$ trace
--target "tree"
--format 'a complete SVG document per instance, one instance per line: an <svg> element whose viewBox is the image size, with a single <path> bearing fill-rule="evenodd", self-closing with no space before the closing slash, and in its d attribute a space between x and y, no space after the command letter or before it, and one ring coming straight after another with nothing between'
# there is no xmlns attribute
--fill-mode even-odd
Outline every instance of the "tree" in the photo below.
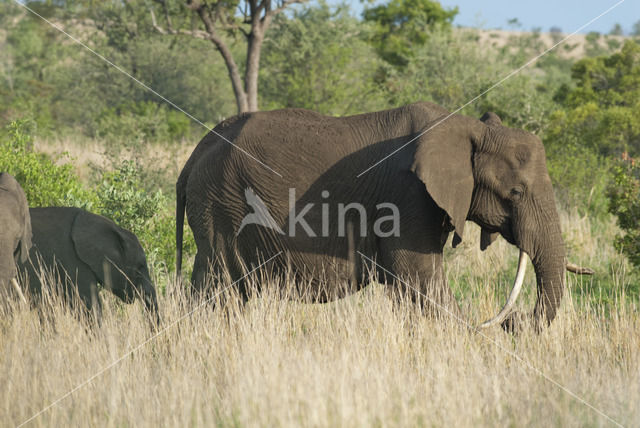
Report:
<svg viewBox="0 0 640 428"><path fill-rule="evenodd" d="M281 15L276 18L264 46L260 81L262 106L269 109L288 107L307 108L325 114L342 115L366 112L386 108L381 86L376 80L378 69L384 64L367 41L371 26L350 15L347 6L329 7L323 0L317 5L306 7L290 16Z"/></svg>
<svg viewBox="0 0 640 428"><path fill-rule="evenodd" d="M449 10L443 9L439 2L430 0L390 0L389 3L365 9L363 13L364 20L375 24L377 28L372 39L373 45L384 60L398 67L404 67L412 56L415 48L424 45L428 36L428 28L436 26L449 26L458 12L457 7Z"/></svg>
<svg viewBox="0 0 640 428"><path fill-rule="evenodd" d="M624 31L620 23L615 23L611 30L610 30L609 34L612 35L620 36L624 35Z"/></svg>
<svg viewBox="0 0 640 428"><path fill-rule="evenodd" d="M507 23L511 28L516 29L522 28L522 24L517 17L515 17L508 20L507 19Z"/></svg>
<svg viewBox="0 0 640 428"><path fill-rule="evenodd" d="M186 35L210 41L223 58L230 78L236 100L238 113L258 110L258 84L260 57L265 35L274 17L292 4L305 2L307 0L216 0L212 1L202 0L154 0L162 9L164 26L159 25L153 6L149 7L153 28L161 34ZM247 44L244 78L230 48L225 35L233 37L244 36Z"/></svg>

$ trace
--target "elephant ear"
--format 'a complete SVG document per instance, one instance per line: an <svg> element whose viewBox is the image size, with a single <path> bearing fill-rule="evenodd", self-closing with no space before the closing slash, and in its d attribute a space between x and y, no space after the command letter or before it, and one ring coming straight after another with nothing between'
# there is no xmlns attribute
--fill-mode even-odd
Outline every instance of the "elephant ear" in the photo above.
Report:
<svg viewBox="0 0 640 428"><path fill-rule="evenodd" d="M20 242L20 252L19 257L21 263L25 263L29 256L29 251L32 246L32 229L30 213L28 203L24 193L21 188L21 201L23 216L23 231Z"/></svg>
<svg viewBox="0 0 640 428"><path fill-rule="evenodd" d="M482 228L481 231L480 247L482 251L486 250L487 247L493 243L500 233L496 232L492 232L494 233L488 231L484 228Z"/></svg>
<svg viewBox="0 0 640 428"><path fill-rule="evenodd" d="M496 232L490 232L482 227L481 234L480 247L482 251L486 250L491 243L493 243L500 233ZM488 126L494 127L498 126L502 126L502 122L500 117L495 113L491 111L484 113L480 120Z"/></svg>
<svg viewBox="0 0 640 428"><path fill-rule="evenodd" d="M489 126L497 126L502 125L502 122L500 118L496 113L492 112L488 112L484 113L480 120Z"/></svg>
<svg viewBox="0 0 640 428"><path fill-rule="evenodd" d="M472 158L475 145L482 135L483 125L479 121L462 116L454 115L435 126L423 135L417 142L411 170L424 184L428 193L439 207L446 212L455 231L453 246L457 246L462 240L465 222L469 211L474 185L474 179L472 167Z"/></svg>
<svg viewBox="0 0 640 428"><path fill-rule="evenodd" d="M110 284L104 284L105 277L104 270L104 262L108 260L115 264L118 268L123 269L125 260L123 258L126 253L127 242L119 227L116 226L114 222L104 217L80 210L74 220L72 227L71 236L77 256L90 267L93 272L100 280L106 288Z"/></svg>

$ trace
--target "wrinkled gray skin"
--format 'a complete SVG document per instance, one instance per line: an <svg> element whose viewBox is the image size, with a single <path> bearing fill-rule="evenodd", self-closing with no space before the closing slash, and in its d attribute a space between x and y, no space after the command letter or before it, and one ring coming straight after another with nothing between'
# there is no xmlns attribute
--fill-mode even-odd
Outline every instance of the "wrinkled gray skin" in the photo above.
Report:
<svg viewBox="0 0 640 428"><path fill-rule="evenodd" d="M75 292L88 311L94 313L99 322L101 316L101 301L98 295L98 284L100 284L126 303L132 303L137 296L142 300L154 323L159 322L156 292L150 277L144 252L136 236L132 233L118 226L111 220L78 208L64 207L30 208L33 233L33 246L30 252L30 260L20 266L28 273L30 292L36 296L42 293L41 272L54 272L59 282L64 288L64 296L72 303ZM49 281L51 273L45 275L45 282ZM105 278L105 273L110 276L110 281Z"/></svg>
<svg viewBox="0 0 640 428"><path fill-rule="evenodd" d="M181 266L182 230L185 210L198 247L191 281L196 291L205 288L208 265L218 271L222 264L234 280L241 277L243 272L282 250L284 254L272 262L276 270L283 270L288 260L294 272L331 279L322 289L319 281L310 281L304 291L316 301L327 301L349 293L341 283L350 280L352 291L366 285L367 262L357 252L370 257L392 274L376 269L395 296L407 293L415 302L428 303L405 286L392 281L395 274L455 315L460 313L443 273L443 248L450 232L454 232L454 246L461 242L466 219L473 221L482 227L481 248L486 248L499 234L530 256L537 276L537 302L532 315L511 314L502 325L508 329L521 328L523 319L528 317L538 329L554 320L564 289L565 251L542 142L529 132L503 127L497 115L488 112L481 120L455 114L359 178L356 176L450 113L432 103L417 103L396 109L342 118L327 117L307 110L294 109L243 114L220 123L214 130L283 175L279 177L213 133L204 137L187 161L177 183L177 230L178 272ZM249 224L235 237L244 215L253 212L245 203L244 190L249 187L264 201L275 221L287 233L289 218L288 188L296 188L296 214L309 202L316 205L304 218L316 234L321 234L321 203L330 205L329 237L308 237L298 223L295 237L279 234L273 229ZM362 236L356 211L351 211L355 234L352 246L346 237L337 237L337 203L357 202L367 207L367 236ZM390 210L379 212L375 205L386 202L397 205L401 216L399 237L375 237L371 230L377 216L389 216ZM330 197L322 198L322 190L329 191ZM241 281L238 285L241 296L244 292ZM438 308L429 301L426 308Z"/></svg>
<svg viewBox="0 0 640 428"><path fill-rule="evenodd" d="M28 204L23 190L12 175L2 172L0 176L0 294L3 299L10 293L10 281L17 276L16 263L20 261L26 261L32 243L31 239L32 235Z"/></svg>

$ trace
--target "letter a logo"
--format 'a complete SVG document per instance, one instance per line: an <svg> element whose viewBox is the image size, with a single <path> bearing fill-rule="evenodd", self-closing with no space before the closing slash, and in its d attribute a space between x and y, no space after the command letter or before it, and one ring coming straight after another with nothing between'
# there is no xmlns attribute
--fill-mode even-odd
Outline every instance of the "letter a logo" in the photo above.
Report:
<svg viewBox="0 0 640 428"><path fill-rule="evenodd" d="M245 188L245 196L248 206L252 208L254 212L248 214L244 217L236 234L237 237L244 227L249 224L254 224L273 229L280 234L284 234L284 233L270 214L264 202L254 192L251 188Z"/></svg>

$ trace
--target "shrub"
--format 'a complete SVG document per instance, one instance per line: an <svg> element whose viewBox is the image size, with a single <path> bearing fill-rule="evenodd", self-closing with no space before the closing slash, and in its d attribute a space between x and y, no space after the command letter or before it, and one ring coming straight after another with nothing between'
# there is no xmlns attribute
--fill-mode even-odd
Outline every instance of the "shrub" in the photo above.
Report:
<svg viewBox="0 0 640 428"><path fill-rule="evenodd" d="M640 267L640 167L634 159L630 158L625 154L622 160L617 162L613 168L613 181L606 191L610 201L609 211L617 217L618 224L625 233L616 237L615 241L615 245L618 250L625 254L636 267Z"/></svg>
<svg viewBox="0 0 640 428"><path fill-rule="evenodd" d="M565 207L576 207L581 215L590 215L596 218L604 218L607 214L608 201L606 195L606 189L611 180L610 170L611 161L588 148L575 145L568 145L558 148L553 148L548 151L548 159L547 166L554 185L556 196Z"/></svg>
<svg viewBox="0 0 640 428"><path fill-rule="evenodd" d="M145 190L142 167L134 161L123 161L112 171L104 173L101 182L96 188L97 200L97 212L102 215L111 219L120 226L134 233L139 239L145 251L149 265L155 271L173 272L175 264L175 224L173 199L168 197L160 190L149 192ZM184 251L187 255L194 252L193 239L188 239L188 234L184 244Z"/></svg>
<svg viewBox="0 0 640 428"><path fill-rule="evenodd" d="M90 192L84 189L70 162L72 160L66 153L52 159L44 154L34 152L32 146L31 127L34 123L27 120L13 121L2 130L0 137L0 171L7 172L13 175L22 186L31 207L52 206L73 206L89 208L93 205L94 199Z"/></svg>
<svg viewBox="0 0 640 428"><path fill-rule="evenodd" d="M191 131L191 120L184 114L164 105L157 104L153 102L145 102L133 103L129 102L114 108L109 108L103 111L98 118L95 132L97 136L112 142L120 142L139 143L145 141L159 141L166 142L173 141L188 137Z"/></svg>
<svg viewBox="0 0 640 428"><path fill-rule="evenodd" d="M623 152L628 152L633 156L640 154L640 45L632 41L627 41L620 52L611 55L584 59L576 62L572 69L572 77L575 83L575 89L565 85L556 92L556 100L563 104L563 109L555 112L552 116L545 143L552 145L562 145L571 144L589 147L603 155L617 157Z"/></svg>

